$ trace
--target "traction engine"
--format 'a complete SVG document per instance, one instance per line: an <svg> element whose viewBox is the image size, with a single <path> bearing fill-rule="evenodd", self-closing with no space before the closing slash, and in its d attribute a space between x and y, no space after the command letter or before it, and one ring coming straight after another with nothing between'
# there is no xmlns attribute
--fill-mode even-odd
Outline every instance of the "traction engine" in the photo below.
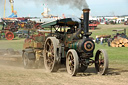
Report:
<svg viewBox="0 0 128 85"><path fill-rule="evenodd" d="M89 32L89 13L90 9L83 9L84 20L68 18L58 20L48 23L46 23L42 24L42 28L47 28L51 27L51 31L41 30L40 30L38 35L41 34L43 34L42 35L34 37L34 39L32 38L26 39L31 41L24 43L23 55L23 57L24 68L28 68L36 66L36 67L40 64L38 63L37 65L37 62L43 62L45 67L48 72L55 72L59 70L63 64L66 66L67 71L71 76L75 76L76 74L80 72L84 72L88 67L94 63L96 69L99 74L104 75L106 72L107 74L108 64L108 57L106 51L102 49L97 50L96 54L95 55L95 60L91 59L94 57L94 53L95 45L92 39L89 36L93 33Z"/></svg>

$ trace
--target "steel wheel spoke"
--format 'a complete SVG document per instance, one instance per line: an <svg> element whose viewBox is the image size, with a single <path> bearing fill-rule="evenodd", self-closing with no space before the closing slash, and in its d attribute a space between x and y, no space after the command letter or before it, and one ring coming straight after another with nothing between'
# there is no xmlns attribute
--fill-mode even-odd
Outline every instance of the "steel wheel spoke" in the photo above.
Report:
<svg viewBox="0 0 128 85"><path fill-rule="evenodd" d="M72 53L70 53L69 52L68 57L69 68L71 72L72 74L74 70L74 59Z"/></svg>
<svg viewBox="0 0 128 85"><path fill-rule="evenodd" d="M46 45L51 46L49 42L46 43L48 44Z"/></svg>
<svg viewBox="0 0 128 85"><path fill-rule="evenodd" d="M102 75L106 74L106 73L108 69L108 58L107 54L105 50L101 49L102 50L98 50L96 53L95 60L95 67L98 73Z"/></svg>
<svg viewBox="0 0 128 85"><path fill-rule="evenodd" d="M54 61L54 55L53 42L52 44L51 40L48 40L46 43L46 52L45 50L46 54L46 59L47 65L49 69L53 69L52 68Z"/></svg>

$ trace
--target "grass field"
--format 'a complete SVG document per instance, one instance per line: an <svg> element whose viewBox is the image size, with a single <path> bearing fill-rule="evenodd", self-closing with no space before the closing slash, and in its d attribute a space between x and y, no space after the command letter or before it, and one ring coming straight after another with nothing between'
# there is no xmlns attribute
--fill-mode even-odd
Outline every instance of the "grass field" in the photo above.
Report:
<svg viewBox="0 0 128 85"><path fill-rule="evenodd" d="M105 49L107 51L109 58L110 62L113 63L122 63L128 65L128 48L123 47L117 48L108 47L107 43L106 43L102 45L98 44L96 44L96 48L95 51L98 49ZM126 33L128 36L128 26L127 25L119 24L117 25L99 25L98 28L100 29L90 31L92 32L92 37L95 37L97 35L105 35L106 34L107 35L111 35L115 33L111 31L114 29L122 29L126 28L127 32Z"/></svg>
<svg viewBox="0 0 128 85"><path fill-rule="evenodd" d="M15 40L10 40L12 41L8 40L0 40L0 49L2 49L13 48L15 50L22 50L23 49L23 45L24 39L17 39Z"/></svg>

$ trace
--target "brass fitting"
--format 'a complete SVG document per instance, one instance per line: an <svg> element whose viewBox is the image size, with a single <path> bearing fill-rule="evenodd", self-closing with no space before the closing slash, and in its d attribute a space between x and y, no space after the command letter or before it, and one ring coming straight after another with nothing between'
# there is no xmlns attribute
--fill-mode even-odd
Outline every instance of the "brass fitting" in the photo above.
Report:
<svg viewBox="0 0 128 85"><path fill-rule="evenodd" d="M83 9L83 12L86 13L90 11L90 9Z"/></svg>

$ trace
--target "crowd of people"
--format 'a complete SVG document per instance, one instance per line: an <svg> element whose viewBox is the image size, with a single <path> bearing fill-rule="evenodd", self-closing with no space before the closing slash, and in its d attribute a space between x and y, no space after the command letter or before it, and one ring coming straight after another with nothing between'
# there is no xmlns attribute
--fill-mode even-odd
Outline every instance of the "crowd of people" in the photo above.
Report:
<svg viewBox="0 0 128 85"><path fill-rule="evenodd" d="M94 41L98 44L102 44L101 45L106 42L108 43L108 46L110 46L110 42L113 40L111 38L107 38L101 37L96 36L96 40Z"/></svg>

